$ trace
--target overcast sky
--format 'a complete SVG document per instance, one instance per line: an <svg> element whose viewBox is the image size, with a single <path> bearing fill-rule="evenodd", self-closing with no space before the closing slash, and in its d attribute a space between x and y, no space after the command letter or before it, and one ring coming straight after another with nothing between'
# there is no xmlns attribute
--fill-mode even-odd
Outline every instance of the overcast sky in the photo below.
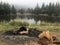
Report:
<svg viewBox="0 0 60 45"><path fill-rule="evenodd" d="M1 3L1 1L4 2L8 2L10 4L18 5L31 7L35 7L38 2L39 6L43 5L42 4L42 3L49 4L50 2L53 3L59 2L60 4L60 0L0 0Z"/></svg>

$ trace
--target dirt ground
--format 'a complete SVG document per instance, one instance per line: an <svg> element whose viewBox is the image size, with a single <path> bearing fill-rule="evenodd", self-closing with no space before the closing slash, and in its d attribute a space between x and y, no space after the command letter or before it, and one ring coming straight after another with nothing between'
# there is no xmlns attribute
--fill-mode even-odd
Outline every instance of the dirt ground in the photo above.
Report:
<svg viewBox="0 0 60 45"><path fill-rule="evenodd" d="M39 44L38 44L37 40L38 42L38 38L34 37L24 36L26 35L11 35L13 36L9 35L11 36L7 35L1 35L1 32L0 35L0 45L41 45ZM59 39L60 41L60 33L53 32L55 33L52 34L55 34ZM49 45L51 45L50 43Z"/></svg>
<svg viewBox="0 0 60 45"><path fill-rule="evenodd" d="M23 36L25 35L21 36L6 36L2 35L4 36L0 36L0 45L39 45L37 42L38 39L33 37Z"/></svg>

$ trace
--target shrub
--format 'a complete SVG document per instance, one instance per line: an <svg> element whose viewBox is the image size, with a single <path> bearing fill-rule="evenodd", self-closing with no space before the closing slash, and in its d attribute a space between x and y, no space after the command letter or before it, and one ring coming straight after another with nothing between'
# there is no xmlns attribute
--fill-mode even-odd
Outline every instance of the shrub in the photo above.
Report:
<svg viewBox="0 0 60 45"><path fill-rule="evenodd" d="M23 22L23 26L29 26L29 23L27 22Z"/></svg>
<svg viewBox="0 0 60 45"><path fill-rule="evenodd" d="M9 23L10 25L17 26L28 26L30 24L28 22L24 22L23 20L23 23L20 19L20 21L15 20L11 20Z"/></svg>

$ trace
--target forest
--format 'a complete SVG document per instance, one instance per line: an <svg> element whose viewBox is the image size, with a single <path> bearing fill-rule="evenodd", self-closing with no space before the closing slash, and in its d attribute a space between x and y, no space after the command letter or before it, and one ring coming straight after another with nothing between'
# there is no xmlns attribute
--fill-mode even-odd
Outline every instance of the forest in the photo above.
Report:
<svg viewBox="0 0 60 45"><path fill-rule="evenodd" d="M17 13L20 13L23 17L23 13L25 16L25 13L27 13L31 14L31 18L32 16L33 15L40 18L40 20L46 21L50 22L48 21L53 22L60 22L60 4L59 3L53 4L55 3L50 3L47 5L46 6L43 2L42 6L39 6L38 2L36 6L34 7L36 8L29 8L25 9L21 8L18 10L16 9L14 5L9 5L8 3L4 3L0 2L0 21L5 21L3 20L8 21L12 20L10 19L15 19L17 15ZM38 19L37 17L36 19Z"/></svg>

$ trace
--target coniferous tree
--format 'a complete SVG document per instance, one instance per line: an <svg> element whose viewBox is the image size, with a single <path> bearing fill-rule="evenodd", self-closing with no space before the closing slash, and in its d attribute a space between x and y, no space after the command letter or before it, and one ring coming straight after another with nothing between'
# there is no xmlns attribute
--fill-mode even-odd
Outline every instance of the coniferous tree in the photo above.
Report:
<svg viewBox="0 0 60 45"><path fill-rule="evenodd" d="M34 13L38 15L39 13L40 15L40 8L38 4L37 5L34 10Z"/></svg>
<svg viewBox="0 0 60 45"><path fill-rule="evenodd" d="M11 8L11 14L12 12L11 17L11 19L15 19L16 18L16 14L17 12L13 4Z"/></svg>
<svg viewBox="0 0 60 45"><path fill-rule="evenodd" d="M46 13L45 4L43 2L41 9L41 13L44 14Z"/></svg>
<svg viewBox="0 0 60 45"><path fill-rule="evenodd" d="M12 5L11 12L12 14L16 14L16 10L14 6L15 5Z"/></svg>
<svg viewBox="0 0 60 45"><path fill-rule="evenodd" d="M26 11L22 8L18 10L19 13L24 14L25 12Z"/></svg>

